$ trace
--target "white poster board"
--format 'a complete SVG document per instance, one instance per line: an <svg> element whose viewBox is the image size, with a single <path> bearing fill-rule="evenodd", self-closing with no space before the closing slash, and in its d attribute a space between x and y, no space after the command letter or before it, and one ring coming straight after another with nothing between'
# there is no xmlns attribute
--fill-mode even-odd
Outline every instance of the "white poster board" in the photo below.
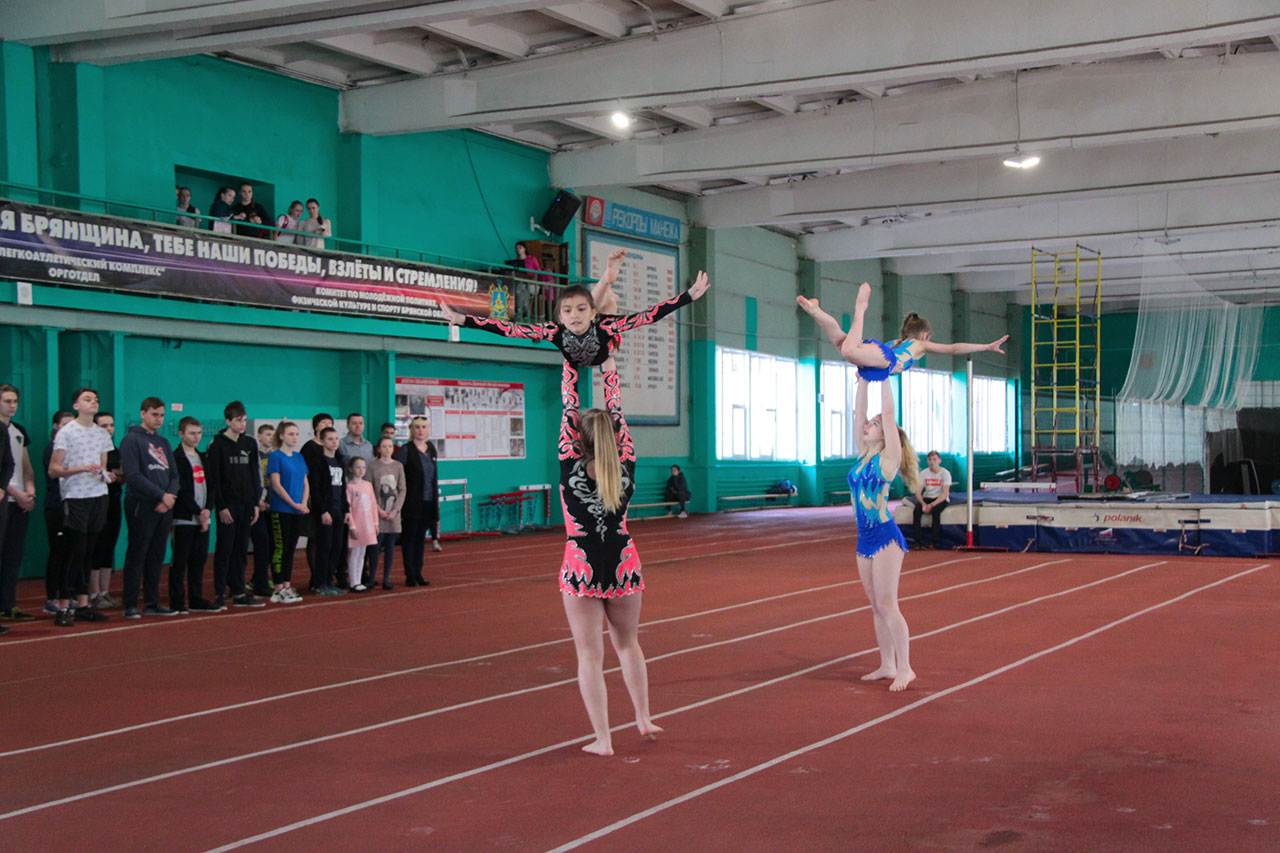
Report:
<svg viewBox="0 0 1280 853"><path fill-rule="evenodd" d="M414 416L427 415L431 421L430 437L441 460L486 459L524 459L526 455L525 434L525 392L523 383L443 379L398 376L395 387L395 418L398 441L406 441L409 436L409 424Z"/></svg>
<svg viewBox="0 0 1280 853"><path fill-rule="evenodd" d="M679 336L678 323L690 319L680 315L690 310L686 308L654 324L625 333L616 358L626 414L629 422L636 424L679 424L679 373L678 366ZM619 249L626 250L627 254L614 288L619 304L618 313L625 314L639 311L675 296L679 289L678 248L623 238L588 230L584 231L586 275L594 280L604 273L609 254ZM602 384L599 371L593 372L593 401L602 406Z"/></svg>

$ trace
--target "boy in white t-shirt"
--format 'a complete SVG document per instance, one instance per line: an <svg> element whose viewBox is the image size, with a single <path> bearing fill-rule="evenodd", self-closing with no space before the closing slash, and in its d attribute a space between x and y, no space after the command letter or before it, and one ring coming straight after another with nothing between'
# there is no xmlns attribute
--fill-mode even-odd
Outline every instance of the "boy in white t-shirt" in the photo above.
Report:
<svg viewBox="0 0 1280 853"><path fill-rule="evenodd" d="M66 542L66 559L62 583L56 603L58 610L54 620L57 626L71 626L76 621L105 621L107 616L89 606L88 581L96 538L105 525L108 507L108 484L111 479L107 465L107 455L115 447L106 431L93 422L100 407L99 394L92 388L80 388L73 395L73 407L78 417L58 430L54 440L49 475L60 479Z"/></svg>
<svg viewBox="0 0 1280 853"><path fill-rule="evenodd" d="M936 451L930 451L927 457L928 467L919 475L919 488L915 495L915 506L913 516L913 537L917 544L922 542L921 533L921 525L922 515L927 512L932 517L932 534L931 547L935 548L939 547L941 530L940 523L942 511L947 507L952 480L950 472L941 466L940 454Z"/></svg>

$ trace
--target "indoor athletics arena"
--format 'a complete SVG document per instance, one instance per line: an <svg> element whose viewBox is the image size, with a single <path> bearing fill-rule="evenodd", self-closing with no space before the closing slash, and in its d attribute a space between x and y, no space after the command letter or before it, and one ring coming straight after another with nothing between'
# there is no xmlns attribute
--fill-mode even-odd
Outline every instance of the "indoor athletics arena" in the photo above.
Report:
<svg viewBox="0 0 1280 853"><path fill-rule="evenodd" d="M0 10L0 846L16 851L783 850L1279 850L1280 837L1280 0L646 0L3 0Z"/></svg>

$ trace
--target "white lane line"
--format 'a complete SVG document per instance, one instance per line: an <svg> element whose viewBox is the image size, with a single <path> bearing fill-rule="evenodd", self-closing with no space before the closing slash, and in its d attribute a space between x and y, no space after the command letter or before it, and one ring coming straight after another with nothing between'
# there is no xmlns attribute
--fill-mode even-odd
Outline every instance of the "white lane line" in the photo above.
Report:
<svg viewBox="0 0 1280 853"><path fill-rule="evenodd" d="M68 746L179 722L288 699L348 687L454 666L462 665L572 642L570 637L519 646L479 655L428 664L306 688L176 715L76 737L0 752L0 758L4 758ZM843 581L775 595L682 615L668 617L641 623L641 628L681 621L776 601L787 598L856 584L860 581ZM913 574L961 562L973 560L978 557L964 557L916 568L902 574Z"/></svg>
<svg viewBox="0 0 1280 853"><path fill-rule="evenodd" d="M263 757L409 723L502 700L576 684L577 677L573 677L473 699L355 728L271 747L112 785L17 809L0 815L0 821L31 813L157 782ZM649 663L754 639L788 630L850 615L870 609L868 605L858 607L737 637L676 650L649 658ZM965 587L988 583L1067 561L1055 560L991 577L904 597L902 601L934 596ZM604 670L608 673L618 672L620 667Z"/></svg>
<svg viewBox="0 0 1280 853"><path fill-rule="evenodd" d="M595 735L586 735L570 740L566 740L408 788L298 821L214 848L207 853L221 853L273 838L301 829L479 775L562 749L591 741ZM831 659L767 680L653 715L654 720L675 715L750 693L864 656L879 652L877 647L872 647ZM1051 599L1067 595L1140 572L1167 562L1158 561L1065 590L1040 596L916 635L912 639L916 641ZM629 722L611 727L613 732L631 728L633 723Z"/></svg>
<svg viewBox="0 0 1280 853"><path fill-rule="evenodd" d="M752 776L800 756L821 749L922 707L1101 634L1155 611L1187 599L1197 594L1262 570L1270 564L1263 564L1193 589L1174 597L1134 612L1052 646L1045 648L963 682L938 691L880 716L813 743L800 747L714 782L631 815L555 848L551 853L563 853L604 837L656 814Z"/></svg>
<svg viewBox="0 0 1280 853"><path fill-rule="evenodd" d="M166 627L204 625L232 618L296 612L318 607L335 607L354 604L369 604L402 601L410 596L445 592L485 585L497 585L555 578L556 570L553 568L539 574L507 578L484 579L420 589L405 590L393 595L345 597L341 600L267 607L258 609L232 610L226 613L190 618L163 619L158 621L145 621L139 624L22 639L0 641L0 651L21 645L62 640L74 640L121 632ZM848 539L843 535L813 539L795 540L779 543L717 552L711 556L747 553ZM649 565L686 561L699 555L665 558L647 561Z"/></svg>

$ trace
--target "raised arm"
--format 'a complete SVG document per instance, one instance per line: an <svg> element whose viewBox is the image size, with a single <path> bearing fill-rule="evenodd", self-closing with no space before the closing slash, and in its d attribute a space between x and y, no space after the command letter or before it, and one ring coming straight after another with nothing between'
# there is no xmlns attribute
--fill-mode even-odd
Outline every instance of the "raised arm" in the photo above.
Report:
<svg viewBox="0 0 1280 853"><path fill-rule="evenodd" d="M582 457L579 400L577 389L578 371L566 360L563 364L561 391L563 409L559 439L559 460L577 459Z"/></svg>
<svg viewBox="0 0 1280 853"><path fill-rule="evenodd" d="M612 419L619 451L619 457L622 462L635 461L634 444L623 412L619 377L614 360L611 356L601 365L603 382L603 390L606 408Z"/></svg>
<svg viewBox="0 0 1280 853"><path fill-rule="evenodd" d="M880 456L880 464L882 472L886 479L891 479L899 468L901 464L903 451L896 421L891 384L887 382L881 382L882 404L881 415L883 431L884 448Z"/></svg>
<svg viewBox="0 0 1280 853"><path fill-rule="evenodd" d="M554 336L557 329L555 323L529 324L521 324L487 318L483 318L458 312L442 300L438 303L450 325L462 325L511 338L519 338L538 341L548 341Z"/></svg>
<svg viewBox="0 0 1280 853"><path fill-rule="evenodd" d="M931 353L958 355L966 355L978 352L990 351L1004 354L1003 345L1010 336L1006 334L1000 338L988 344L960 343L940 343L929 340L921 342L926 352Z"/></svg>
<svg viewBox="0 0 1280 853"><path fill-rule="evenodd" d="M710 288L709 280L705 272L699 272L694 284L687 290L677 296L659 303L639 312L621 316L611 316L602 321L602 325L606 325L609 331L619 333L655 323L682 307L690 304L700 298Z"/></svg>
<svg viewBox="0 0 1280 853"><path fill-rule="evenodd" d="M859 376L855 396L854 445L860 456L863 450L863 432L867 422L868 388L869 382Z"/></svg>

